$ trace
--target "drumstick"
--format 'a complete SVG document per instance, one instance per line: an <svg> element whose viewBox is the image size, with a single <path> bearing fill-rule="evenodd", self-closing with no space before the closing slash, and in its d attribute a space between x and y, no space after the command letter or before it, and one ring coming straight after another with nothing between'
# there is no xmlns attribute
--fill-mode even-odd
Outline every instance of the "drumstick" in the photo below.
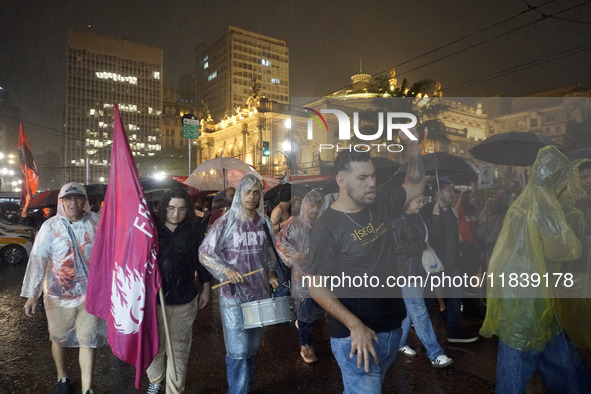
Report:
<svg viewBox="0 0 591 394"><path fill-rule="evenodd" d="M212 290L214 290L224 285L231 283L229 280L218 284L211 287ZM263 271L263 268L261 268L245 274L241 276L245 277Z"/></svg>

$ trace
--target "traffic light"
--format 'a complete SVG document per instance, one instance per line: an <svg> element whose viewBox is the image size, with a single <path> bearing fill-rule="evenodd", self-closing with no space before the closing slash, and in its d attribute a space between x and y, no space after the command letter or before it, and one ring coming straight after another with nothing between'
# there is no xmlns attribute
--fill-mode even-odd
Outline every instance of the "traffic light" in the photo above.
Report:
<svg viewBox="0 0 591 394"><path fill-rule="evenodd" d="M267 157L270 156L270 146L268 141L263 141L263 146L262 150L263 156Z"/></svg>

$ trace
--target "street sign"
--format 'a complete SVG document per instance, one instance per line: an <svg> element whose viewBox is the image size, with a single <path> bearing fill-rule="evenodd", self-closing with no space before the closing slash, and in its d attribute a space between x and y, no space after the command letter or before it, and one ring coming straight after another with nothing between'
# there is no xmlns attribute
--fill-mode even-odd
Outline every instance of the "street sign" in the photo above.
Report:
<svg viewBox="0 0 591 394"><path fill-rule="evenodd" d="M487 163L483 162L478 165L479 172L478 177L478 189L483 189L492 188L494 184L494 165L491 163Z"/></svg>
<svg viewBox="0 0 591 394"><path fill-rule="evenodd" d="M194 139L198 139L199 137L199 120L195 119L187 118L183 118L183 137L185 138Z"/></svg>

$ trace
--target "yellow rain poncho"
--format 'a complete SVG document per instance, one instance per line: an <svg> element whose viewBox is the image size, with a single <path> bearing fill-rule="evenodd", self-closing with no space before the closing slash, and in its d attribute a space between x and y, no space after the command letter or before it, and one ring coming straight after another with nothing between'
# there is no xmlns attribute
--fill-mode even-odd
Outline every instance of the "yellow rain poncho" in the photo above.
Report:
<svg viewBox="0 0 591 394"><path fill-rule="evenodd" d="M562 298L556 299L556 311L561 325L575 346L589 348L591 345L591 302L591 207L587 207L583 212L576 207L576 202L580 199L587 196L579 181L579 165L591 161L585 159L572 162L566 177L566 190L559 199L568 223L582 243L582 253L580 259L562 264L561 272L573 274L574 282L572 287L562 288L558 295Z"/></svg>
<svg viewBox="0 0 591 394"><path fill-rule="evenodd" d="M506 216L489 264L487 298L487 312L480 334L486 337L496 335L508 346L521 351L532 350L543 350L549 340L562 331L555 314L554 305L556 276L552 273L559 271L560 265L556 263L580 258L581 245L573 230L569 227L557 197L565 182L565 172L569 165L569 160L554 147L548 146L541 149L533 166L530 182L510 208ZM541 283L535 285L535 278L539 278ZM548 279L547 287L544 274Z"/></svg>

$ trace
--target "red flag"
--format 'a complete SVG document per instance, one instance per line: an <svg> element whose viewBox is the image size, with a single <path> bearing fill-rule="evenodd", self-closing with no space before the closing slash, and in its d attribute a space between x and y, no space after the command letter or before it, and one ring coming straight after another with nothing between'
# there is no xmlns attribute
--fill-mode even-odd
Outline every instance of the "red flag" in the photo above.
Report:
<svg viewBox="0 0 591 394"><path fill-rule="evenodd" d="M426 147L428 135L428 129L429 128L425 127L424 132L422 143L422 150L421 154L422 156L426 155Z"/></svg>
<svg viewBox="0 0 591 394"><path fill-rule="evenodd" d="M22 211L21 215L26 218L26 212L32 195L36 193L39 182L39 176L27 138L24 132L22 122L20 124L18 148L22 173L21 203Z"/></svg>
<svg viewBox="0 0 591 394"><path fill-rule="evenodd" d="M124 129L122 125L117 106L114 105L115 119L111 160L110 175L91 258L87 289L86 307L87 311L106 320L108 329L108 340L114 354L121 359L136 366L135 386L139 391L141 377L152 361L158 350L158 335L156 311L156 299L161 283L160 275L157 265L158 242L156 229L139 182L137 171Z"/></svg>

